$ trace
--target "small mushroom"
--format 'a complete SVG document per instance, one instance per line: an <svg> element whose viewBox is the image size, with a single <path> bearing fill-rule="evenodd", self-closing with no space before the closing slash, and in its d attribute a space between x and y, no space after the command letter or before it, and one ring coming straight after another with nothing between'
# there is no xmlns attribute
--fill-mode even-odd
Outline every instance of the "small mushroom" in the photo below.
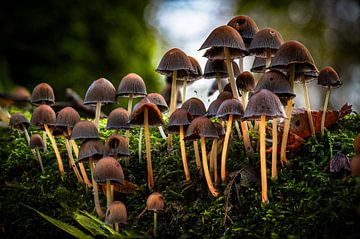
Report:
<svg viewBox="0 0 360 239"><path fill-rule="evenodd" d="M110 206L107 210L106 212L105 221L107 224L114 225L116 233L117 232L119 232L119 224L127 224L127 220L128 216L127 217L127 212L125 204L120 201L113 201Z"/></svg>
<svg viewBox="0 0 360 239"><path fill-rule="evenodd" d="M157 93L151 93L146 96L146 97L159 108L159 110L163 113L168 110L168 106L165 99L164 98L161 94ZM167 138L162 127L163 126L159 126L158 128L161 135L163 139L165 139ZM139 139L140 143L141 143L141 138Z"/></svg>
<svg viewBox="0 0 360 239"><path fill-rule="evenodd" d="M33 89L31 97L31 103L35 105L39 105L43 104L52 105L55 103L55 98L54 93L52 88L49 84L45 83L40 83Z"/></svg>
<svg viewBox="0 0 360 239"><path fill-rule="evenodd" d="M216 99L212 102L210 104L206 113L206 116L210 118L212 117L216 117L216 114L220 106L223 102L224 101L228 99L232 99L232 94L230 92L224 91L220 93L217 99Z"/></svg>
<svg viewBox="0 0 360 239"><path fill-rule="evenodd" d="M255 83L255 79L251 73L247 71L243 71L236 79L236 82L237 88L241 90L242 99L242 103L244 107L246 107L248 99L248 92L253 91L255 87L256 81Z"/></svg>
<svg viewBox="0 0 360 239"><path fill-rule="evenodd" d="M114 134L110 136L109 136L105 144L105 151L107 156L111 156L115 158L126 157L130 156L129 144L128 140L124 137L118 134Z"/></svg>
<svg viewBox="0 0 360 239"><path fill-rule="evenodd" d="M130 125L128 124L129 118L130 113L128 111L121 107L120 107L111 111L107 119L107 124L106 129L109 130L130 130Z"/></svg>
<svg viewBox="0 0 360 239"><path fill-rule="evenodd" d="M22 113L18 112L11 115L9 125L13 128L24 132L28 145L30 144L30 137L28 132L27 129L30 125L29 121L28 120Z"/></svg>
<svg viewBox="0 0 360 239"><path fill-rule="evenodd" d="M36 152L37 158L41 168L43 174L45 171L43 165L42 159L39 150L39 148L44 148L44 143L41 136L38 134L34 134L31 136L30 143L30 148L35 150Z"/></svg>
<svg viewBox="0 0 360 239"><path fill-rule="evenodd" d="M255 57L255 59L254 60L251 68L250 71L254 73L264 73L266 68L266 58L259 57Z"/></svg>
<svg viewBox="0 0 360 239"><path fill-rule="evenodd" d="M157 215L158 211L162 211L164 208L164 198L160 193L156 192L150 194L146 202L146 209L154 212L154 226L153 231L154 237L157 237Z"/></svg>

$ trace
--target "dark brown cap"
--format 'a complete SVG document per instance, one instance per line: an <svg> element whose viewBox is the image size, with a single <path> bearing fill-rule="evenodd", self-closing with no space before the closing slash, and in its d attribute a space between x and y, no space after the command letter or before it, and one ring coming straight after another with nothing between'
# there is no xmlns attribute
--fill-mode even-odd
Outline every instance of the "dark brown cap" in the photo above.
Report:
<svg viewBox="0 0 360 239"><path fill-rule="evenodd" d="M186 133L184 140L196 140L201 138L199 137L209 138L213 139L218 137L217 131L213 123L206 117L202 116L194 119L188 127Z"/></svg>
<svg viewBox="0 0 360 239"><path fill-rule="evenodd" d="M208 96L210 96L216 92L217 90L218 92L218 85L216 80L215 79L212 83L210 88L208 92ZM220 81L221 89L222 91L224 87L228 82L228 80L224 78L221 78Z"/></svg>
<svg viewBox="0 0 360 239"><path fill-rule="evenodd" d="M227 91L223 91L218 95L217 99L216 99L212 102L211 103L208 108L206 115L208 117L216 117L217 112L220 106L223 102L224 100L231 99L233 98L231 93Z"/></svg>
<svg viewBox="0 0 360 239"><path fill-rule="evenodd" d="M258 73L263 73L265 72L266 62L266 58L255 57L254 62L253 60L253 64L250 70L251 72Z"/></svg>
<svg viewBox="0 0 360 239"><path fill-rule="evenodd" d="M223 91L224 91L228 92L232 94L231 84L229 83L225 85ZM241 91L240 93L239 89L237 89L238 91L239 96L242 96Z"/></svg>
<svg viewBox="0 0 360 239"><path fill-rule="evenodd" d="M81 162L88 162L90 158L93 158L94 160L98 160L102 158L105 151L104 146L101 140L99 139L89 139L82 142L82 143L79 150L78 161Z"/></svg>
<svg viewBox="0 0 360 239"><path fill-rule="evenodd" d="M109 181L114 184L114 183L123 184L124 182L124 175L123 170L120 164L115 158L111 157L104 157L97 162L94 169L94 176L93 174L95 181L99 184L105 184L107 180L108 181Z"/></svg>
<svg viewBox="0 0 360 239"><path fill-rule="evenodd" d="M28 120L22 113L18 112L11 115L9 124L10 126L11 127L16 129L23 130L23 124L27 129L30 125L30 124Z"/></svg>
<svg viewBox="0 0 360 239"><path fill-rule="evenodd" d="M123 203L119 201L113 201L110 206L107 210L105 216L105 223L109 224L113 224L117 223L122 224L127 224L127 217L128 219L127 212L126 208L124 204L125 203Z"/></svg>
<svg viewBox="0 0 360 239"><path fill-rule="evenodd" d="M330 86L332 88L336 88L341 86L342 84L337 73L332 67L328 66L321 70L318 76L318 85L320 85L326 87Z"/></svg>
<svg viewBox="0 0 360 239"><path fill-rule="evenodd" d="M123 108L121 107L120 107L111 111L111 112L108 116L107 120L107 124L106 129L109 130L114 129L118 130L121 129L126 130L130 129L130 125L128 124L129 118L129 112Z"/></svg>
<svg viewBox="0 0 360 239"><path fill-rule="evenodd" d="M84 102L84 104L97 104L95 103L100 102L103 104L112 103L116 103L116 91L112 83L106 79L105 78L101 78L99 79L94 81L89 87L85 95Z"/></svg>
<svg viewBox="0 0 360 239"><path fill-rule="evenodd" d="M225 131L224 127L222 126L223 125L217 122L215 122L213 123L217 131L218 135L219 138L223 138L224 137L226 132Z"/></svg>
<svg viewBox="0 0 360 239"><path fill-rule="evenodd" d="M147 98L143 98L145 99L141 101L135 105L129 117L129 123L132 125L144 125L144 112L147 107L148 110L148 120L149 126L158 126L163 124L162 114L158 107L153 103L151 103Z"/></svg>
<svg viewBox="0 0 360 239"><path fill-rule="evenodd" d="M271 57L274 56L277 51L284 42L283 38L279 32L271 28L266 28L257 32L254 36L249 48L249 53L258 57L261 57L266 58L267 56L267 52L269 52Z"/></svg>
<svg viewBox="0 0 360 239"><path fill-rule="evenodd" d="M360 134L359 134L355 137L354 142L354 151L357 156L359 154L360 156Z"/></svg>
<svg viewBox="0 0 360 239"><path fill-rule="evenodd" d="M190 114L186 109L180 108L178 108L172 113L169 119L168 127L168 131L171 132L179 132L180 127L178 126L184 126L185 131L187 127L190 123L192 118L191 112Z"/></svg>
<svg viewBox="0 0 360 239"><path fill-rule="evenodd" d="M169 106L170 102L171 94L171 84L166 84L161 92L161 94L164 98L166 102ZM182 101L181 93L179 89L177 89L177 104L180 104Z"/></svg>
<svg viewBox="0 0 360 239"><path fill-rule="evenodd" d="M211 60L209 59L206 63L203 76L207 79L216 78L217 76L221 78L227 78L228 76L228 74L225 61L223 60ZM236 62L232 61L232 64L234 72L234 76L237 77L240 73L239 67Z"/></svg>
<svg viewBox="0 0 360 239"><path fill-rule="evenodd" d="M197 117L205 115L206 111L206 109L204 103L199 99L195 97L191 97L193 98L190 98L183 103L181 107L189 112L190 112L193 117Z"/></svg>
<svg viewBox="0 0 360 239"><path fill-rule="evenodd" d="M202 71L201 67L199 63L194 57L188 56L189 59L193 67L194 71L190 72L188 79L188 81L194 81L200 79L202 76Z"/></svg>
<svg viewBox="0 0 360 239"><path fill-rule="evenodd" d="M109 156L111 156L117 158L126 156L130 156L129 145L129 144L128 140L124 137L118 134L114 134L110 136L109 136L106 141L105 146L106 155Z"/></svg>
<svg viewBox="0 0 360 239"><path fill-rule="evenodd" d="M255 79L251 73L247 71L243 71L236 79L236 82L237 88L242 90L245 91L250 91L254 90L255 86Z"/></svg>
<svg viewBox="0 0 360 239"><path fill-rule="evenodd" d="M45 147L42 137L38 134L33 134L30 139L30 147L31 149L38 148L43 148Z"/></svg>
<svg viewBox="0 0 360 239"><path fill-rule="evenodd" d="M66 130L66 128L72 128L74 127L76 123L80 121L80 116L79 114L74 108L70 107L65 107L57 113L56 123L55 125L56 127L61 129L62 130Z"/></svg>
<svg viewBox="0 0 360 239"><path fill-rule="evenodd" d="M39 128L43 128L43 127L45 124L49 126L54 126L56 122L56 115L54 111L50 106L46 105L42 104L44 105L39 105L33 112L32 117L30 121L30 124Z"/></svg>
<svg viewBox="0 0 360 239"><path fill-rule="evenodd" d="M239 120L243 117L244 113L244 109L242 103L237 99L226 99L228 100L224 100L221 105L220 105L216 115L217 118L225 119L227 120L231 114L232 116L233 114L234 120Z"/></svg>
<svg viewBox="0 0 360 239"><path fill-rule="evenodd" d="M158 211L160 211L164 209L164 198L160 193L156 192L150 194L148 198L147 197L146 208L147 210Z"/></svg>
<svg viewBox="0 0 360 239"><path fill-rule="evenodd" d="M161 94L157 93L149 93L146 97L148 98L150 102L151 102L157 106L161 112L165 112L168 108L168 106L164 98Z"/></svg>
<svg viewBox="0 0 360 239"><path fill-rule="evenodd" d="M31 97L31 103L37 105L44 104L53 105L55 102L55 98L54 93L52 88L49 84L45 83L40 83L33 89Z"/></svg>
<svg viewBox="0 0 360 239"><path fill-rule="evenodd" d="M87 139L98 139L100 138L99 135L96 125L92 122L87 120L82 120L75 124L75 125L73 128L71 136L71 139L78 139L82 140Z"/></svg>
<svg viewBox="0 0 360 239"><path fill-rule="evenodd" d="M265 116L270 119L275 118L280 118L278 117L286 118L282 105L279 98L273 93L271 91L264 89L262 89L256 93L250 98L246 108L245 113L243 119L249 120L252 119L256 119L254 120L260 119L261 116Z"/></svg>
<svg viewBox="0 0 360 239"><path fill-rule="evenodd" d="M172 48L167 52L165 53L160 62L156 70L159 73L164 75L171 76L173 72L173 71L177 71L178 74L183 76L188 74L193 71L194 71L194 69L187 55L181 50L177 48Z"/></svg>
<svg viewBox="0 0 360 239"><path fill-rule="evenodd" d="M143 97L147 94L146 87L144 80L138 74L132 73L130 73L125 76L121 80L118 88L117 95L121 97L127 97L132 94L132 97Z"/></svg>
<svg viewBox="0 0 360 239"><path fill-rule="evenodd" d="M258 29L257 25L254 20L250 17L245 15L241 15L236 17L235 17L230 20L227 25L228 25L234 28L238 31L242 38L247 48L248 48L254 36L258 31Z"/></svg>

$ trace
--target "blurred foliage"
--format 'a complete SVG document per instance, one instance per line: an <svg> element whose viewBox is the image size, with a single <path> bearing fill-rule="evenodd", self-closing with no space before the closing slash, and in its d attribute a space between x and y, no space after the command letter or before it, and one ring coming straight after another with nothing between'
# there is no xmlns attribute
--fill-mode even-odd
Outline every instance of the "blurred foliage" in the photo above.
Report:
<svg viewBox="0 0 360 239"><path fill-rule="evenodd" d="M91 82L101 77L111 80L116 89L122 77L131 72L141 75L146 82L149 92L159 91L159 86L156 82L156 76L152 62L153 55L155 51L155 39L144 18L143 13L149 0L129 1L96 0L90 2L81 0L77 1L27 1L15 0L4 2L0 10L0 91L9 90L10 84L24 85L31 90L35 85L41 82L46 82L53 86L57 99L64 99L65 89L71 87L83 97Z"/></svg>

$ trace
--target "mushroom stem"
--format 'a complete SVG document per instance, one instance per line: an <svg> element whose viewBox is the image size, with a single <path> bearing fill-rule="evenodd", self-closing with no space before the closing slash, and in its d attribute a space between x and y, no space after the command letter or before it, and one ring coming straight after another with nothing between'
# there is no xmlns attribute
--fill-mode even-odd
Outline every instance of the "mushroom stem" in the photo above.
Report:
<svg viewBox="0 0 360 239"><path fill-rule="evenodd" d="M327 109L330 95L331 91L331 89L329 85L326 91L325 101L324 104L322 117L321 122L321 137L325 136L324 135L325 124Z"/></svg>
<svg viewBox="0 0 360 239"><path fill-rule="evenodd" d="M229 50L227 47L224 47L224 52L226 59L226 64L229 77L229 81L231 86L233 97L236 99L240 99L240 98L236 84L234 76L233 68L232 67L230 55Z"/></svg>
<svg viewBox="0 0 360 239"><path fill-rule="evenodd" d="M260 128L260 159L261 175L262 199L262 203L268 204L267 185L266 166L266 151L265 138L266 134L265 130L266 122L266 116L262 115L261 117Z"/></svg>
<svg viewBox="0 0 360 239"><path fill-rule="evenodd" d="M233 116L234 115L230 114L228 119L227 124L225 136L224 141L222 152L221 161L221 178L222 182L225 182L226 180L226 159L228 147L230 135L232 127Z"/></svg>
<svg viewBox="0 0 360 239"><path fill-rule="evenodd" d="M47 152L47 134L45 130L43 133L44 150L44 152Z"/></svg>
<svg viewBox="0 0 360 239"><path fill-rule="evenodd" d="M107 204L107 208L109 208L112 202L111 189L111 185L110 180L106 180L106 192Z"/></svg>
<svg viewBox="0 0 360 239"><path fill-rule="evenodd" d="M215 188L212 182L211 177L209 171L207 160L206 146L205 142L205 138L203 137L201 137L200 141L201 141L202 159L203 163L203 167L206 180L208 187L211 193L214 197L218 197L219 195L219 193Z"/></svg>
<svg viewBox="0 0 360 239"><path fill-rule="evenodd" d="M239 70L241 74L244 70L244 62L243 64L244 57L240 57L239 60Z"/></svg>
<svg viewBox="0 0 360 239"><path fill-rule="evenodd" d="M132 109L133 99L133 95L131 94L129 94L128 101L128 108L127 110L130 116ZM125 134L126 139L129 139L129 130L127 130L126 129Z"/></svg>
<svg viewBox="0 0 360 239"><path fill-rule="evenodd" d="M162 126L159 126L158 128L161 135L163 139L167 139L167 137L164 131Z"/></svg>
<svg viewBox="0 0 360 239"><path fill-rule="evenodd" d="M93 188L94 198L95 209L99 217L104 217L104 213L101 208L100 203L98 191L98 185L94 178L94 165L92 157L91 156L89 160L91 175Z"/></svg>
<svg viewBox="0 0 360 239"><path fill-rule="evenodd" d="M45 170L44 169L42 159L39 151L37 148L35 149L38 160L43 174L44 172L45 174Z"/></svg>
<svg viewBox="0 0 360 239"><path fill-rule="evenodd" d="M240 128L238 121L233 122L235 123L235 128L239 138L239 140L242 140L243 137L242 136Z"/></svg>
<svg viewBox="0 0 360 239"><path fill-rule="evenodd" d="M175 109L176 107L176 101L175 103L177 92L177 86L176 82L177 80L177 72L175 69L172 74L172 80L171 93L170 106L169 111L169 115L171 115ZM170 133L168 133L168 151L171 151L172 149L172 134Z"/></svg>
<svg viewBox="0 0 360 239"><path fill-rule="evenodd" d="M241 121L240 123L242 131L243 138L245 150L247 154L253 153L253 149L251 144L250 137L249 138L247 123L245 121Z"/></svg>
<svg viewBox="0 0 360 239"><path fill-rule="evenodd" d="M96 105L95 119L94 122L98 130L99 130L99 124L101 112L101 102L97 102Z"/></svg>
<svg viewBox="0 0 360 239"><path fill-rule="evenodd" d="M272 169L271 173L272 172L271 176L273 180L277 180L278 175L277 174L277 149L278 145L277 138L277 119L274 118L272 121Z"/></svg>
<svg viewBox="0 0 360 239"><path fill-rule="evenodd" d="M216 138L213 143L214 146L213 151L214 149L214 153L213 158L214 156L213 163L213 167L214 173L213 171L214 179L216 185L219 184L219 181L217 165L217 153L218 141Z"/></svg>
<svg viewBox="0 0 360 239"><path fill-rule="evenodd" d="M182 159L184 170L186 181L190 181L191 180L189 171L188 166L186 154L185 144L184 139L184 130L183 125L180 125L180 140L179 138L180 143Z"/></svg>
<svg viewBox="0 0 360 239"><path fill-rule="evenodd" d="M271 60L271 53L270 49L267 49L266 52L266 61L265 72L269 71L269 69L266 69L270 66Z"/></svg>
<svg viewBox="0 0 360 239"><path fill-rule="evenodd" d="M182 102L185 102L186 98L186 89L187 81L187 77L186 77L183 82L183 92L182 93L183 97L182 98Z"/></svg>
<svg viewBox="0 0 360 239"><path fill-rule="evenodd" d="M193 141L193 142L195 157L197 170L199 171L200 175L202 175L201 166L200 154L198 145L198 141L196 140Z"/></svg>
<svg viewBox="0 0 360 239"><path fill-rule="evenodd" d="M119 223L115 223L114 225L116 233L117 232L119 232Z"/></svg>
<svg viewBox="0 0 360 239"><path fill-rule="evenodd" d="M216 73L216 80L219 93L221 93L223 90L221 83L221 79L219 73Z"/></svg>
<svg viewBox="0 0 360 239"><path fill-rule="evenodd" d="M139 138L138 147L138 151L139 163L141 162L142 150L142 141L143 133L143 129L144 128L140 127Z"/></svg>
<svg viewBox="0 0 360 239"><path fill-rule="evenodd" d="M68 139L66 137L65 140L65 144L69 159L70 164L74 172L76 177L77 177L79 183L83 185L84 183L84 182L78 170L74 160L71 148L71 146Z"/></svg>
<svg viewBox="0 0 360 239"><path fill-rule="evenodd" d="M150 190L152 188L154 184L153 179L153 175L151 159L150 144L150 138L149 127L148 110L149 109L145 108L144 113L144 126L145 136L146 150L147 164L148 182L148 186Z"/></svg>
<svg viewBox="0 0 360 239"><path fill-rule="evenodd" d="M61 157L55 140L47 124L44 124L44 128L46 132L46 133L50 140L56 156L59 169L61 177L62 176L64 176L64 169Z"/></svg>
<svg viewBox="0 0 360 239"><path fill-rule="evenodd" d="M248 92L246 91L242 91L242 101L244 109L246 108L248 99Z"/></svg>
<svg viewBox="0 0 360 239"><path fill-rule="evenodd" d="M24 132L28 145L30 145L30 137L28 132L24 124L20 124L22 125L22 128Z"/></svg>
<svg viewBox="0 0 360 239"><path fill-rule="evenodd" d="M92 184L87 175L87 173L83 163L79 162L78 161L79 168L82 176L86 184L90 189L92 186ZM74 151L75 157L78 159L79 150L77 145L75 141L74 140L70 140L70 145L71 143L72 148Z"/></svg>
<svg viewBox="0 0 360 239"><path fill-rule="evenodd" d="M305 80L304 74L302 74L301 78L304 91L305 102L306 106L306 111L308 116L309 124L311 131L312 135L316 141L315 130L315 129L311 112L310 102L309 99L307 87Z"/></svg>
<svg viewBox="0 0 360 239"><path fill-rule="evenodd" d="M214 169L214 151L215 143L214 141L216 140L213 140L211 149L209 155L209 169L211 174L213 173Z"/></svg>
<svg viewBox="0 0 360 239"><path fill-rule="evenodd" d="M157 210L154 210L154 214L153 218L154 222L154 227L153 231L154 237L157 237Z"/></svg>

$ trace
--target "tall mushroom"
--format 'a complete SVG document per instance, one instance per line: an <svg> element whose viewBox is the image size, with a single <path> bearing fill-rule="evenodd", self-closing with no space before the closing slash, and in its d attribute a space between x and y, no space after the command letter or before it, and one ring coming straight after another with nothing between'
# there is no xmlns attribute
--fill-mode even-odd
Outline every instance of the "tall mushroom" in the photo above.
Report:
<svg viewBox="0 0 360 239"><path fill-rule="evenodd" d="M30 145L30 148L36 151L36 155L42 171L42 173L46 173L45 172L41 156L39 150L39 148L43 148L44 147L44 143L41 136L38 134L33 134L31 137L29 145Z"/></svg>
<svg viewBox="0 0 360 239"><path fill-rule="evenodd" d="M107 224L114 225L116 233L117 232L119 232L119 224L127 224L127 220L128 216L127 217L127 212L125 204L120 201L113 201L108 209L107 209L105 217L105 221Z"/></svg>
<svg viewBox="0 0 360 239"><path fill-rule="evenodd" d="M164 198L160 193L156 192L150 194L146 202L146 209L154 212L154 227L153 231L154 237L157 237L157 215L158 211L162 211L164 208Z"/></svg>
<svg viewBox="0 0 360 239"><path fill-rule="evenodd" d="M146 97L159 108L159 110L163 113L168 110L168 106L165 99L164 98L161 94L157 93L149 93ZM162 127L163 126L159 126L158 128L160 133L162 137L162 138L166 139L166 136Z"/></svg>
<svg viewBox="0 0 360 239"><path fill-rule="evenodd" d="M188 56L189 59L192 66L193 70L189 71L190 72L183 71L179 71L177 75L178 79L178 81L183 81L182 100L182 102L185 102L186 98L186 88L187 82L190 82L191 83L201 78L202 76L202 70L200 65L196 59L190 56ZM181 75L184 74L186 75Z"/></svg>

